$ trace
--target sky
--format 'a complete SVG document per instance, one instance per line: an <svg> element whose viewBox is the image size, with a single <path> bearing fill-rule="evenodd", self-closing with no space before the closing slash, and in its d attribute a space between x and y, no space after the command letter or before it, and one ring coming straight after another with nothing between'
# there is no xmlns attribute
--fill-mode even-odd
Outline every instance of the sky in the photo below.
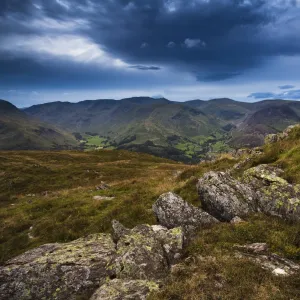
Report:
<svg viewBox="0 0 300 300"><path fill-rule="evenodd" d="M180 101L196 99L208 99L224 97L250 102L266 99L274 99L278 98L296 100L300 100L300 0L40 0L0 0L0 98L7 100L20 107L53 101L70 101L75 102L87 99L119 99L134 96L164 97L171 100Z"/></svg>

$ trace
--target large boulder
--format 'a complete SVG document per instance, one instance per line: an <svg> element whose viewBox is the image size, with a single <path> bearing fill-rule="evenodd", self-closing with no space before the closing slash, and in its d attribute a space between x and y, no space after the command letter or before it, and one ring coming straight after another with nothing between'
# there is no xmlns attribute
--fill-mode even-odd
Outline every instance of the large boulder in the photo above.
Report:
<svg viewBox="0 0 300 300"><path fill-rule="evenodd" d="M203 226L217 223L218 221L212 216L206 212L199 208L193 206L189 204L185 201L179 196L171 192L161 195L153 206L153 210L158 221L160 225L164 226L168 228L172 228L182 226L184 229L185 233L189 233L186 231L192 231Z"/></svg>
<svg viewBox="0 0 300 300"><path fill-rule="evenodd" d="M159 285L153 281L141 280L125 280L115 279L106 283L97 290L90 300L146 300L149 293L153 291L157 291L159 289Z"/></svg>
<svg viewBox="0 0 300 300"><path fill-rule="evenodd" d="M176 228L171 230L158 226L140 225L130 230L121 227L121 224L118 225L114 222L115 237L117 241L117 256L114 267L115 266L117 278L121 279L144 280L160 280L166 277L171 264L181 257L180 256L183 246L183 234L181 228Z"/></svg>
<svg viewBox="0 0 300 300"><path fill-rule="evenodd" d="M276 216L290 220L300 220L300 185L295 185L289 184L286 180L281 177L284 171L275 167L267 165L260 165L244 172L242 179L243 183L248 185L256 192L258 209L266 214Z"/></svg>
<svg viewBox="0 0 300 300"><path fill-rule="evenodd" d="M29 251L7 262L4 266L0 268L0 299L14 300L37 299L71 299L78 299L80 296L88 299L99 286L105 283L106 278L114 277L115 273L112 264L116 256L115 245L110 235L102 234L95 234L64 244L48 244Z"/></svg>
<svg viewBox="0 0 300 300"><path fill-rule="evenodd" d="M289 184L286 180L282 178L283 170L269 165L260 165L244 172L240 180L235 179L227 172L210 172L205 174L198 182L197 187L200 199L203 209L221 221L230 221L236 217L244 217L255 212L262 212L265 214L279 217L290 220L300 220L300 185L295 185Z"/></svg>
<svg viewBox="0 0 300 300"><path fill-rule="evenodd" d="M246 216L250 213L255 212L257 209L256 201L257 196L254 190L247 185L240 182L232 177L229 173L221 172L208 172L199 180L197 186L198 192L203 209L216 218L221 221L230 221L237 216L242 217Z"/></svg>

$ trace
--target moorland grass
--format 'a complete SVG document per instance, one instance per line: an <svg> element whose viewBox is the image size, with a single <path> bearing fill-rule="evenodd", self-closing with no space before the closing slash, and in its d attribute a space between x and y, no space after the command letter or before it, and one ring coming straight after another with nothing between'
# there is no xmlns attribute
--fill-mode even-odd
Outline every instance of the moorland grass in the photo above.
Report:
<svg viewBox="0 0 300 300"><path fill-rule="evenodd" d="M174 189L183 183L176 183L176 174L190 168L188 166L149 155L124 151L104 150L89 152L43 152L35 151L13 152L0 152L0 224L1 228L0 239L0 258L1 262L40 244L55 242L66 242L93 233L110 231L112 219L117 219L129 227L144 223L154 224L155 220L151 209L152 205L161 193ZM97 201L92 198L97 195L116 197L113 201ZM103 181L110 185L110 189L103 191L97 191L96 187Z"/></svg>
<svg viewBox="0 0 300 300"><path fill-rule="evenodd" d="M175 191L187 201L199 207L198 197L195 185L198 178L208 171L225 171L239 161L227 154L212 162L203 162L198 165L190 166L155 157L145 154L122 151L101 150L88 152L0 152L0 224L1 228L0 241L0 258L1 262L38 245L51 242L66 242L94 232L109 232L111 228L111 219L117 219L129 228L142 223L155 224L151 206L161 193ZM149 299L162 300L190 299L298 299L300 295L300 273L287 277L279 277L246 259L236 259L234 255L234 245L266 241L271 251L295 261L300 261L300 224L288 223L276 218L259 215L248 217L245 222L235 226L227 223L204 229L199 232L197 237L186 250L184 261L174 268L164 287L157 293L151 295ZM242 170L263 163L270 163L282 167L288 180L294 183L300 183L300 140L297 131L290 139L266 146L262 155L248 163ZM94 187L103 180L111 186L110 190L98 191ZM116 197L111 201L97 201L92 199L95 194Z"/></svg>
<svg viewBox="0 0 300 300"><path fill-rule="evenodd" d="M247 219L245 223L235 225L224 223L202 230L186 251L185 255L186 259L179 265L175 267L165 286L157 293L150 296L150 300L170 300L176 299L180 300L217 299L234 299L298 299L300 295L300 272L288 277L277 276L246 258L235 258L235 246L258 242L266 242L270 248L270 252L279 254L296 261L300 261L300 224L291 224L279 219L260 215L256 215Z"/></svg>

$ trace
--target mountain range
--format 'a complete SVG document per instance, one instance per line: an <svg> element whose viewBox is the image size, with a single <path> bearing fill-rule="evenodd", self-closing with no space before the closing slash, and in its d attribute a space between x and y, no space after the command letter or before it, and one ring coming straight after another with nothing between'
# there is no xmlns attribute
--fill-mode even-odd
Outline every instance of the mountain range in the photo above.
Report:
<svg viewBox="0 0 300 300"><path fill-rule="evenodd" d="M163 98L157 99L146 97L136 97L119 100L106 99L100 100L88 100L77 103L63 102L55 102L37 105L21 110L4 101L0 101L0 118L1 130L0 149L53 149L76 148L86 149L103 148L116 148L149 153L160 156L187 162L196 162L212 154L242 147L253 147L262 145L265 135L281 131L290 125L300 122L300 102L284 100L267 100L254 103L240 102L225 98L206 101L200 100L195 100L183 102L175 102Z"/></svg>

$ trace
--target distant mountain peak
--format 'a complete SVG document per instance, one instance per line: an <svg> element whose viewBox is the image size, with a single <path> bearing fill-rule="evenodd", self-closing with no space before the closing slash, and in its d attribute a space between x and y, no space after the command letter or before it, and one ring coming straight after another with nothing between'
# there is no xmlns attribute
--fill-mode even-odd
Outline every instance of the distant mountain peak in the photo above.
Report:
<svg viewBox="0 0 300 300"><path fill-rule="evenodd" d="M0 108L1 112L3 110L18 110L18 108L11 103L5 100L1 99L0 100Z"/></svg>

